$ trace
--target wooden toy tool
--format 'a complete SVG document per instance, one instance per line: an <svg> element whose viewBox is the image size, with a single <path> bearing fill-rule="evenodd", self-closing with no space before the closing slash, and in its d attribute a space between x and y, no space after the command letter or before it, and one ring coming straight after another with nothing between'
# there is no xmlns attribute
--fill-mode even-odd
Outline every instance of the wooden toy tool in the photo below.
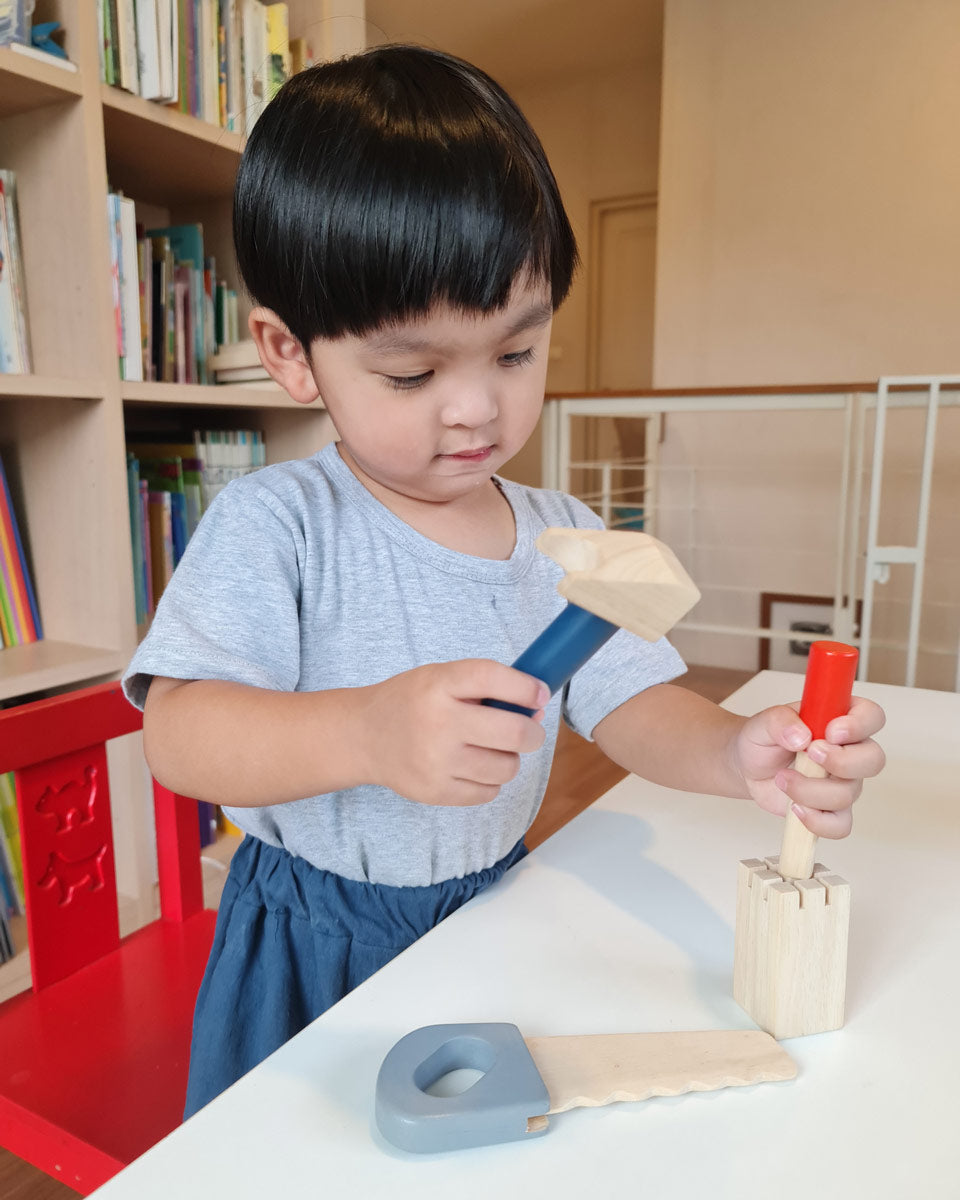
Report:
<svg viewBox="0 0 960 1200"><path fill-rule="evenodd" d="M376 1083L376 1121L382 1135L395 1146L414 1152L434 1152L522 1139L546 1133L549 1116L580 1106L593 1106L795 1078L797 1065L772 1037L759 1031L742 1030L675 1033L649 1033L523 1038L517 1026L503 1023L430 1025L407 1034L387 1053ZM434 1085L449 1073L467 1068L484 1072L470 1087L456 1095L435 1095Z"/></svg>
<svg viewBox="0 0 960 1200"><path fill-rule="evenodd" d="M652 536L640 532L552 528L543 531L537 539L537 547L567 572L557 585L559 592L569 603L512 665L547 684L552 695L621 627L653 643L667 632L699 601L700 593L672 551ZM491 699L483 703L531 715L531 709Z"/></svg>
<svg viewBox="0 0 960 1200"><path fill-rule="evenodd" d="M843 1024L850 897L849 884L814 859L817 839L790 810L785 819L780 856L740 861L739 865L735 939L734 998L761 1028L780 1039L837 1029ZM823 738L827 723L849 710L858 654L856 648L840 643L823 641L812 643L799 715L815 739ZM801 751L796 757L794 768L808 777L824 777L827 772Z"/></svg>

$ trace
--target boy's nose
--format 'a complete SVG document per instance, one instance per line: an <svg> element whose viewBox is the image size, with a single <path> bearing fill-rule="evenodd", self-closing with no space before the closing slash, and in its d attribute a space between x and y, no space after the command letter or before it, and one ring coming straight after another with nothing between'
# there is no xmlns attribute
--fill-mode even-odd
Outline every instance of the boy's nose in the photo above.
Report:
<svg viewBox="0 0 960 1200"><path fill-rule="evenodd" d="M493 420L498 415L499 405L493 390L480 386L472 388L456 388L447 398L442 411L442 418L445 425L452 427L459 425L474 428L479 428Z"/></svg>

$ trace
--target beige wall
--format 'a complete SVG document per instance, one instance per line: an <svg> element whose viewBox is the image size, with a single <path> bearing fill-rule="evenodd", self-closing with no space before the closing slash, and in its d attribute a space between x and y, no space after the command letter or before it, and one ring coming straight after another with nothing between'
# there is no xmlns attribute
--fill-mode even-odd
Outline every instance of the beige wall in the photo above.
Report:
<svg viewBox="0 0 960 1200"><path fill-rule="evenodd" d="M870 380L884 374L945 373L960 369L960 223L957 204L960 193L960 3L950 0L666 0L664 44L655 378L658 387Z"/></svg>
<svg viewBox="0 0 960 1200"><path fill-rule="evenodd" d="M541 138L556 176L579 244L583 265L569 297L555 318L548 386L549 391L576 391L586 388L587 280L590 201L657 190L660 75L659 58L634 66L594 72L531 88L515 87L512 93ZM540 478L540 438L537 434L503 472L506 476L536 485Z"/></svg>
<svg viewBox="0 0 960 1200"><path fill-rule="evenodd" d="M959 3L944 0L666 0L665 16L654 378L658 388L870 381L883 374L960 373L960 138ZM838 417L810 412L780 415L670 417L666 423L662 534L675 544L705 595L693 616L705 622L755 625L760 591L821 595L831 592L835 533L832 515L839 497ZM960 607L960 472L960 412L941 415L917 681L932 688L954 686ZM915 413L891 418L880 543L913 543L921 430ZM877 589L871 678L902 683L910 570L896 567L890 583ZM722 635L680 634L676 640L691 661L749 667L756 663L756 643Z"/></svg>

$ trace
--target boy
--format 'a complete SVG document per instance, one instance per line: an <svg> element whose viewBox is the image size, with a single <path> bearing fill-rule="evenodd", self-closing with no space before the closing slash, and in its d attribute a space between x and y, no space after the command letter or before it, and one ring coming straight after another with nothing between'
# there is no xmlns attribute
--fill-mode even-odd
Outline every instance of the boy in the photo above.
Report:
<svg viewBox="0 0 960 1200"><path fill-rule="evenodd" d="M795 801L806 824L821 836L844 836L862 777L879 771L883 755L869 738L883 723L879 708L861 700L809 751L832 775L808 781L787 768L810 735L791 708L775 708L745 721L670 683L685 667L665 639L651 646L621 630L551 701L542 683L507 667L563 606L554 588L561 570L534 549L536 535L548 526L599 527L598 518L571 497L521 487L495 476L535 429L542 407L551 317L566 295L576 263L575 240L541 146L512 101L485 74L447 55L411 47L388 47L301 73L287 84L254 128L238 175L233 218L238 265L256 305L249 324L268 372L301 404L323 399L340 439L312 458L267 468L227 487L200 524L124 680L130 699L145 706L145 746L154 775L175 790L220 804L248 835L236 853L221 903L215 941L197 1005L186 1113L190 1114L524 855L523 838L544 793L560 715L624 767L674 787L747 798L778 813ZM535 710L533 718L478 703L486 696Z"/></svg>

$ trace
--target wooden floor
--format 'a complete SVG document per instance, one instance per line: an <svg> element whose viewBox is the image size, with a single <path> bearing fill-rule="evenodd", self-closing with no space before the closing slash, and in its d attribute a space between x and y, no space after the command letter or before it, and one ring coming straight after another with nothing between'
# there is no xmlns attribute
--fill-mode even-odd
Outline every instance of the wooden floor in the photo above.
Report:
<svg viewBox="0 0 960 1200"><path fill-rule="evenodd" d="M593 745L561 726L552 772L541 810L526 838L529 848L534 848L622 779L626 773L610 761ZM0 1148L0 1200L66 1200L77 1195L73 1191ZM677 683L719 702L747 680L754 672L692 666Z"/></svg>

